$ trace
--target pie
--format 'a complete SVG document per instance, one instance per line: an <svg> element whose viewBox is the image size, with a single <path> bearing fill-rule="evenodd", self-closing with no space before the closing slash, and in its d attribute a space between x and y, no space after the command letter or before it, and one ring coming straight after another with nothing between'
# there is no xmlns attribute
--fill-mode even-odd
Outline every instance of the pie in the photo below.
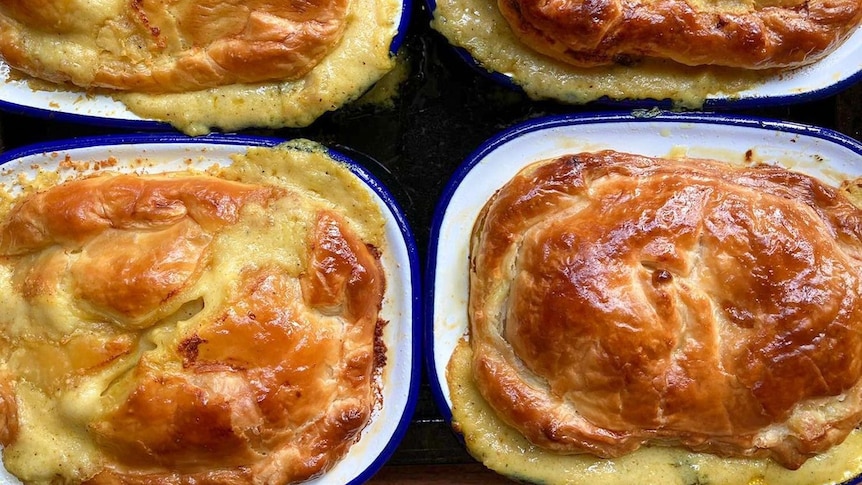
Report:
<svg viewBox="0 0 862 485"><path fill-rule="evenodd" d="M380 316L386 280L381 262L383 219L366 186L320 148L283 144L275 148L253 148L221 170L135 173L120 173L107 169L59 183L37 183L5 207L0 224L0 433L6 468L26 483L47 483L59 477L66 483L294 483L324 474L355 444L381 402L381 373L387 359Z"/></svg>

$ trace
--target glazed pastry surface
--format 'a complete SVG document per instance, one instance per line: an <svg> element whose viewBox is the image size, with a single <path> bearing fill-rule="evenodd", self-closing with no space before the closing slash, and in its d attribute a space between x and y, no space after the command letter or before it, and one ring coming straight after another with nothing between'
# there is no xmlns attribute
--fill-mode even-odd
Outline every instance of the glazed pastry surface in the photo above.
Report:
<svg viewBox="0 0 862 485"><path fill-rule="evenodd" d="M0 54L11 66L37 78L60 83L66 82L87 88L98 87L141 92L184 92L230 84L297 79L307 73L338 44L345 26L349 1L345 0L291 2L279 0L230 1L135 1L103 0L93 2L54 0L25 1L11 0L0 4Z"/></svg>
<svg viewBox="0 0 862 485"><path fill-rule="evenodd" d="M517 37L535 50L575 66L586 67L632 62L644 57L668 59L687 65L714 65L748 69L791 68L814 62L832 51L854 31L862 20L862 4L858 0L814 1L789 0L738 2L734 1L664 0L579 0L573 1L499 0L498 7Z"/></svg>
<svg viewBox="0 0 862 485"><path fill-rule="evenodd" d="M493 196L476 221L471 245L469 314L474 377L481 393L501 419L538 446L561 453L589 453L602 457L620 457L644 445L669 445L731 457L769 457L788 468L797 468L807 459L842 441L862 420L862 319L860 269L862 258L862 213L837 191L810 177L772 166L744 168L707 160L654 158L606 151L566 156L528 166Z"/></svg>
<svg viewBox="0 0 862 485"><path fill-rule="evenodd" d="M382 216L356 182L345 182L347 169L333 162L298 167L312 180L307 187L298 178L279 184L280 176L246 180L201 173L107 174L74 180L26 195L14 204L0 227L0 287L3 293L0 396L5 466L25 483L49 483L58 475L68 483L292 483L325 473L355 444L380 400L380 372L385 360L380 313L386 279L380 261ZM327 185L333 193L350 193L364 220L317 192L315 182ZM251 163L245 173L277 172ZM261 150L257 157L282 156Z"/></svg>

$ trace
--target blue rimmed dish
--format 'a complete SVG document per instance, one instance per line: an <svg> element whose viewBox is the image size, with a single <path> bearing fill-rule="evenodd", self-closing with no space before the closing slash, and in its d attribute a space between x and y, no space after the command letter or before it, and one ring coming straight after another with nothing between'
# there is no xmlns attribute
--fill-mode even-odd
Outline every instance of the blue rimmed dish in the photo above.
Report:
<svg viewBox="0 0 862 485"><path fill-rule="evenodd" d="M469 245L474 222L488 199L523 168L534 162L574 153L609 149L648 156L665 157L682 156L720 160L732 164L771 163L811 175L833 186L862 176L862 143L832 130L776 120L715 114L687 114L648 111L601 113L540 118L513 126L485 142L464 161L447 184L435 211L431 229L426 276L425 313L425 357L432 394L442 415L451 422L453 403L447 378L447 367L459 341L467 337L469 286ZM862 484L862 474L844 483ZM503 457L489 458L498 465L504 463ZM471 427L473 436L487 436ZM481 453L493 453L488 447Z"/></svg>
<svg viewBox="0 0 862 485"><path fill-rule="evenodd" d="M862 79L862 27L858 29L831 53L814 63L793 69L751 71L704 67L691 68L671 63L650 63L592 69L574 68L535 53L516 39L496 7L496 2L484 0L425 0L431 19L432 26L448 40L457 57L478 73L501 85L524 92L533 99L548 99L574 104L596 102L604 106L627 108L658 106L664 108L742 109L784 105L812 101L836 94Z"/></svg>
<svg viewBox="0 0 862 485"><path fill-rule="evenodd" d="M264 127L268 128L297 127L309 124L323 113L339 107L360 95L394 65L395 59L405 39L412 10L412 0L397 0L399 8L393 10L391 19L373 19L368 21L378 23L358 26L357 31L364 40L339 44L355 44L366 53L378 52L377 40L367 35L367 31L379 25L386 32L380 34L388 39L389 61L367 62L375 71L369 74L366 82L359 82L364 76L358 76L348 88L335 84L335 78L328 72L333 66L320 67L320 72L313 70L316 82L323 83L322 89L331 93L327 103L307 107L304 115L289 113L280 120L269 114L248 114L248 119L239 124L233 124L229 118L218 120L218 112L209 120L188 120L188 113L170 111L177 106L189 106L188 93L170 93L167 100L159 104L144 99L140 101L123 93L106 90L87 90L35 80L14 71L4 60L0 58L0 109L11 113L61 121L139 130L158 131L178 130L195 135L211 131L235 131L242 128ZM230 91L212 90L208 103L213 104L213 111L226 111L225 106L231 106L233 110L245 103L252 105L251 97L272 92L274 97L253 107L258 111L278 103L277 93L295 92L309 98L317 98L306 93L305 82L301 79L291 83L263 83L245 88L235 87ZM344 56L365 67L361 56ZM295 105L301 101L291 100L282 101L288 105ZM156 117L155 112L174 113ZM387 45L381 41L380 47Z"/></svg>
<svg viewBox="0 0 862 485"><path fill-rule="evenodd" d="M406 432L416 405L422 366L421 349L421 305L418 254L416 244L403 212L387 188L365 168L342 152L327 148L329 156L349 169L360 181L382 213L385 221L384 244L379 253L387 283L379 318L386 321L382 336L386 349L386 363L381 374L379 390L382 399L373 412L370 421L345 456L324 474L305 483L314 484L359 484L368 481L392 455ZM287 141L277 138L218 135L192 137L176 134L138 134L92 137L30 145L0 154L0 183L13 192L19 175L31 175L40 170L54 171L65 161L74 160L75 169L58 171L61 180L97 170L101 172L110 171L152 173L230 165L232 155L245 153L250 147L273 147ZM21 483L0 466L0 483L9 484ZM104 161L111 160L110 166L94 162Z"/></svg>

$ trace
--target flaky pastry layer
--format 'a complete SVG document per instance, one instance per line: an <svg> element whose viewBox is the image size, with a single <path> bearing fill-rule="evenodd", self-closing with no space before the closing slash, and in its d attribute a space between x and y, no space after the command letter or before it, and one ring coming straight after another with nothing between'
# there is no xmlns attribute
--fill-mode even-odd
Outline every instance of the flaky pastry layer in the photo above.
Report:
<svg viewBox="0 0 862 485"><path fill-rule="evenodd" d="M46 483L61 475L65 483L261 483L280 484L305 480L329 470L357 440L380 401L380 370L385 361L380 313L385 283L378 236L383 217L357 185L342 187L336 175L348 169L332 163L298 168L336 192L353 193L354 204L367 220L358 221L315 189L301 188L302 181L271 185L266 180L236 181L206 174L102 175L73 180L27 196L15 204L0 224L0 270L4 305L0 330L0 406L5 465L26 483ZM274 170L252 165L252 173Z"/></svg>
<svg viewBox="0 0 862 485"><path fill-rule="evenodd" d="M610 151L565 156L528 166L493 196L477 219L472 236L469 309L474 378L482 395L501 417L534 444L557 452L619 457L647 444L679 446L723 456L770 457L791 469L842 440L862 421L862 283L859 271L862 254L862 212L833 189L812 178L770 165L746 168L705 160L652 158Z"/></svg>
<svg viewBox="0 0 862 485"><path fill-rule="evenodd" d="M281 0L229 1L130 1L106 0L95 2L52 0L29 1L11 0L0 4L0 54L9 65L37 78L89 88L99 87L140 92L183 92L230 84L297 79L306 74L339 43L347 20L348 0L290 2Z"/></svg>
<svg viewBox="0 0 862 485"><path fill-rule="evenodd" d="M723 2L699 2L692 0L498 0L498 6L517 37L535 50L575 66L584 67L633 62L642 57L669 59L689 66L712 65L751 69L790 68L814 62L832 51L854 32L862 20L862 3L857 0L842 0Z"/></svg>

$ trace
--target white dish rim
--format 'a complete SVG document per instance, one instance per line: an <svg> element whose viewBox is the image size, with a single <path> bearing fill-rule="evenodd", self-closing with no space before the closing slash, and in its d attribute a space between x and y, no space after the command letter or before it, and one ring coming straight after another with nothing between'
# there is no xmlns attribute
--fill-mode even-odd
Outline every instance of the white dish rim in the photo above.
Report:
<svg viewBox="0 0 862 485"><path fill-rule="evenodd" d="M651 110L637 110L628 112L568 114L542 117L520 123L500 132L483 143L465 159L447 182L435 208L430 231L425 274L425 364L433 399L444 420L451 423L452 415L445 373L446 362L437 358L437 335L439 315L434 314L441 281L437 281L438 262L440 254L441 234L445 228L447 213L464 179L473 172L482 161L507 145L523 136L561 128L576 132L580 128L590 128L598 131L609 130L615 125L634 124L640 129L653 131L656 137L662 137L661 132L669 127L693 126L696 130L723 127L733 130L758 130L771 134L777 134L792 139L804 138L817 141L857 155L859 159L854 165L862 173L862 142L834 130L800 123L748 116L713 113L681 113ZM539 161L542 157L522 161L522 167L529 161ZM447 251L458 243L447 242ZM470 185L470 192L476 192L476 186ZM490 193L500 186L484 190ZM465 269L468 262L465 258L463 262ZM475 213L480 208L471 208ZM462 318L466 318L466 307ZM466 231L469 239L469 227Z"/></svg>
<svg viewBox="0 0 862 485"><path fill-rule="evenodd" d="M406 256L406 261L396 261L397 265L406 267L389 269L399 272L399 278L408 280L401 291L405 298L399 305L407 315L400 324L409 336L409 341L387 341L389 363L401 353L407 360L402 371L409 381L407 390L398 389L389 395L402 395L403 406L392 411L392 417L398 417L396 422L382 425L388 436L365 436L366 431L373 426L374 420L381 421L382 417L375 415L364 431L360 442L387 440L374 457L361 456L359 462L346 465L341 473L351 477L346 481L335 481L328 472L319 477L303 483L314 485L346 483L356 485L366 482L387 462L402 440L411 421L418 399L422 367L422 337L421 282L419 270L418 248L405 214L387 187L366 168L353 158L336 149L323 145L327 152L333 159L345 165L378 199L387 221L387 238L398 245L397 251ZM67 152L75 159L74 154L93 149L115 150L119 153L145 149L147 155L155 156L162 150L203 150L214 158L226 159L230 153L240 153L250 147L272 147L292 140L285 138L245 135L212 134L194 137L176 133L140 133L127 135L116 134L43 142L15 148L0 154L0 170L5 170L7 166L34 157L62 160ZM0 483L20 483L0 467ZM352 454L348 453L333 469L337 469ZM386 405L386 393L384 389L384 409ZM401 336L393 334L392 339ZM355 444L351 450L359 448Z"/></svg>
<svg viewBox="0 0 862 485"><path fill-rule="evenodd" d="M4 99L0 98L0 110L13 114L63 122L100 126L109 126L113 128L155 131L177 131L169 122L140 117L118 102L105 95L94 95L94 103L89 109L104 112L100 114L87 114L76 111L70 108L75 102L52 102L59 105L56 109L47 108L30 98L26 100ZM396 31L390 43L389 53L394 58L406 40L413 8L412 0L402 0ZM11 67L0 57L0 84L11 81L8 74ZM88 96L83 92L59 89L56 91L68 95ZM5 91L0 85L0 96L6 95ZM21 94L19 91L8 94Z"/></svg>
<svg viewBox="0 0 862 485"><path fill-rule="evenodd" d="M779 79L767 81L753 88L743 91L738 97L724 96L708 96L704 102L703 109L745 109L771 107L814 101L839 93L862 79L862 61L849 73L834 76L832 72L822 72L823 61L829 61L836 57L836 52L847 60L862 59L862 26L859 26L836 50L812 64L784 74L776 75ZM474 71L498 84L523 93L520 86L510 77L502 73L487 69L476 59L464 47L448 44L455 54ZM665 99L612 99L608 97L602 97L592 102L601 105L622 108L648 107L655 106L669 110L672 106L672 101ZM769 90L774 86L780 88L786 76L804 78L810 78L812 71L824 81L811 88L785 87L776 94L769 94ZM437 6L437 0L424 0L429 14L432 19Z"/></svg>

